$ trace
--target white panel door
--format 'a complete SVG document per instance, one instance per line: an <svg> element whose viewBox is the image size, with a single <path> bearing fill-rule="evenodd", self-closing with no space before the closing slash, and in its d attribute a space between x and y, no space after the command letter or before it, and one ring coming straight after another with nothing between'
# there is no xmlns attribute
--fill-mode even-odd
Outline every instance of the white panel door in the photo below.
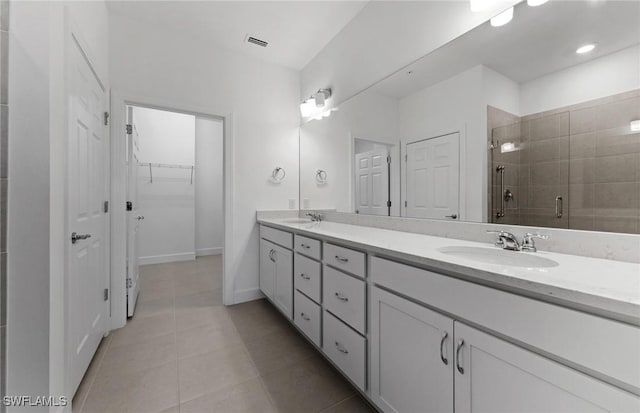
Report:
<svg viewBox="0 0 640 413"><path fill-rule="evenodd" d="M456 321L455 326L456 359L455 384L455 409L456 413L471 412L513 413L528 412L588 413L593 412L640 412L640 398L575 370ZM607 357L603 349L603 357Z"/></svg>
<svg viewBox="0 0 640 413"><path fill-rule="evenodd" d="M356 212L361 214L384 215L389 215L389 207L387 203L390 199L389 186L389 158L387 148L381 148L355 155L356 183Z"/></svg>
<svg viewBox="0 0 640 413"><path fill-rule="evenodd" d="M459 132L407 144L406 149L406 216L411 217L437 219L458 219L459 215Z"/></svg>
<svg viewBox="0 0 640 413"><path fill-rule="evenodd" d="M108 135L103 116L107 103L107 96L75 40L69 44L68 71L69 133L68 138L67 205L68 254L67 258L68 278L68 300L67 305L68 319L69 383L73 394L77 388L106 330L106 320L108 316L108 303L103 295L108 284L109 269L107 257L108 233L108 216L103 206L108 199L107 163L108 159Z"/></svg>
<svg viewBox="0 0 640 413"><path fill-rule="evenodd" d="M131 204L131 210L127 210L127 316L132 317L134 313L136 304L140 289L139 276L139 259L138 255L139 245L139 227L144 217L138 213L138 184L139 142L139 135L134 123L133 114L133 109L130 105L127 109L127 125L131 125L127 132L127 144L128 192L128 200Z"/></svg>
<svg viewBox="0 0 640 413"><path fill-rule="evenodd" d="M412 413L417 412L453 412L453 320L374 286L371 296L371 396L376 405L386 412Z"/></svg>

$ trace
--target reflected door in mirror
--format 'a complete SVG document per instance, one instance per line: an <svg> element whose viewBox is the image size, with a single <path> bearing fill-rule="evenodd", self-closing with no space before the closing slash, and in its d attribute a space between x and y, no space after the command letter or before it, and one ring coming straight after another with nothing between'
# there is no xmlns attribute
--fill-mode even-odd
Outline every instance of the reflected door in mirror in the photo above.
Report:
<svg viewBox="0 0 640 413"><path fill-rule="evenodd" d="M406 145L407 164L406 169L406 216L418 218L441 219L458 219L459 215L459 133L454 133L446 135L411 143Z"/></svg>
<svg viewBox="0 0 640 413"><path fill-rule="evenodd" d="M361 153L355 155L356 174L356 213L376 215L390 215L390 199L389 172L390 158L386 148L379 148L367 152Z"/></svg>

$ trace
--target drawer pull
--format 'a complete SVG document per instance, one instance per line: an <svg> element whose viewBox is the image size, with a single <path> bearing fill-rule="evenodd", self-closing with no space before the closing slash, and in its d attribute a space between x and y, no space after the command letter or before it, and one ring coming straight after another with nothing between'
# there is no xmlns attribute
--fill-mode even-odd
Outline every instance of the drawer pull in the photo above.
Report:
<svg viewBox="0 0 640 413"><path fill-rule="evenodd" d="M300 246L305 249L310 249L311 247L309 245L302 243L301 242Z"/></svg>
<svg viewBox="0 0 640 413"><path fill-rule="evenodd" d="M272 262L276 262L275 257L274 259L274 255L276 251L272 249L271 249L269 253L269 258Z"/></svg>
<svg viewBox="0 0 640 413"><path fill-rule="evenodd" d="M444 345L448 337L448 333L447 332L443 332L445 333L442 336L440 346L440 355L442 362L446 365L448 365L448 360L444 354Z"/></svg>
<svg viewBox="0 0 640 413"><path fill-rule="evenodd" d="M311 277L303 273L300 273L300 275L303 279L308 280L310 280Z"/></svg>
<svg viewBox="0 0 640 413"><path fill-rule="evenodd" d="M338 351L342 352L343 354L347 354L350 352L345 348L337 341L335 341L335 345Z"/></svg>
<svg viewBox="0 0 640 413"><path fill-rule="evenodd" d="M336 255L335 258L337 261L344 263L346 263L350 260L348 258L342 257L338 255Z"/></svg>
<svg viewBox="0 0 640 413"><path fill-rule="evenodd" d="M456 351L456 367L460 374L464 374L464 370L462 366L460 364L460 354L461 350L464 345L464 339L463 341L462 339L458 341L458 343Z"/></svg>
<svg viewBox="0 0 640 413"><path fill-rule="evenodd" d="M335 297L339 300L344 302L348 302L349 301L348 297L345 296L338 292L335 292Z"/></svg>
<svg viewBox="0 0 640 413"><path fill-rule="evenodd" d="M304 312L301 312L300 314L302 318L306 321L310 321L310 317L306 316Z"/></svg>

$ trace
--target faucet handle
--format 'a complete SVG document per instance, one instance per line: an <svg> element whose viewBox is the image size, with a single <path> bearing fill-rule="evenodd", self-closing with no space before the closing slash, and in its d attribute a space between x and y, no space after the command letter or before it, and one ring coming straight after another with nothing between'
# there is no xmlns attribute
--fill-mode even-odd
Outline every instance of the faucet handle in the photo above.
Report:
<svg viewBox="0 0 640 413"><path fill-rule="evenodd" d="M535 244L534 239L540 239L547 240L551 237L548 235L544 235L536 233L525 233L522 243L522 251L536 252L537 250Z"/></svg>
<svg viewBox="0 0 640 413"><path fill-rule="evenodd" d="M503 230L487 230L486 233L491 234L496 234L499 236L498 237L497 241L495 241L494 245L498 247L504 248L505 245L502 236L506 234L505 233Z"/></svg>

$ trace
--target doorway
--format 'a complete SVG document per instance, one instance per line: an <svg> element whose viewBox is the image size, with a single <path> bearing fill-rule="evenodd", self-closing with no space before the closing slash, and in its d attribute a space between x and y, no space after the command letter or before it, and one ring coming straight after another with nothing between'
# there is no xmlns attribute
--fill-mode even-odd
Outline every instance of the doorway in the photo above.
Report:
<svg viewBox="0 0 640 413"><path fill-rule="evenodd" d="M127 317L134 317L137 304L156 300L175 293L175 289L184 284L199 284L203 293L218 285L221 302L222 254L224 250L223 185L223 145L224 125L222 119L213 117L142 106L132 104L126 107L127 119L127 244L126 253L127 269L126 292ZM181 270L169 279L161 275L176 270L178 263L184 263Z"/></svg>

